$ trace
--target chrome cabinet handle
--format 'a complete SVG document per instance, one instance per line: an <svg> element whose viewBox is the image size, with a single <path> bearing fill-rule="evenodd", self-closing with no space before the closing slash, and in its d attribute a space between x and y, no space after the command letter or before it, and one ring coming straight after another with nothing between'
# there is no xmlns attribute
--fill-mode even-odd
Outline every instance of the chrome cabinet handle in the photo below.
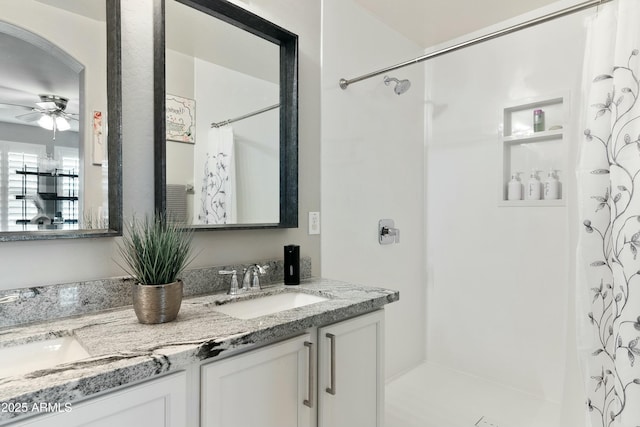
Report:
<svg viewBox="0 0 640 427"><path fill-rule="evenodd" d="M330 351L331 355L330 364L330 387L326 387L326 392L332 395L336 395L335 376L336 371L335 354L335 335L328 333L327 332L326 336L330 341Z"/></svg>
<svg viewBox="0 0 640 427"><path fill-rule="evenodd" d="M309 357L308 362L308 399L303 400L303 404L311 408L313 407L313 400L314 380L314 374L315 370L313 354L313 342L304 341L304 346L308 348L308 353Z"/></svg>

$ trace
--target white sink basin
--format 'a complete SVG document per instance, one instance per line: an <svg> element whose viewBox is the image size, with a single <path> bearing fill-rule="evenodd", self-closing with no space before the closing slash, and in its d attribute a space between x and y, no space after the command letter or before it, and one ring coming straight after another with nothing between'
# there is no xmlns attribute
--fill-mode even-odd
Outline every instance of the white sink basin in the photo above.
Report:
<svg viewBox="0 0 640 427"><path fill-rule="evenodd" d="M53 339L33 342L4 348L0 348L0 378L4 378L10 376L20 375L38 370L54 367L54 366L79 360L86 358L90 356L75 338L71 337L62 337Z"/></svg>
<svg viewBox="0 0 640 427"><path fill-rule="evenodd" d="M214 310L240 319L250 319L316 303L329 300L326 298L304 293L290 292L283 293L229 303L213 307Z"/></svg>

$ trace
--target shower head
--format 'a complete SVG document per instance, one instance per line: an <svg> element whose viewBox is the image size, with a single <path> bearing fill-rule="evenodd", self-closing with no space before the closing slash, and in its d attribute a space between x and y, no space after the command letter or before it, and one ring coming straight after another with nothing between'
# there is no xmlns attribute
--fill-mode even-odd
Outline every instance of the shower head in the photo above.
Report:
<svg viewBox="0 0 640 427"><path fill-rule="evenodd" d="M396 78L385 76L384 79L384 83L388 86L392 81L396 83L394 90L397 95L400 95L406 92L410 88L411 84L411 83L408 79L400 80Z"/></svg>

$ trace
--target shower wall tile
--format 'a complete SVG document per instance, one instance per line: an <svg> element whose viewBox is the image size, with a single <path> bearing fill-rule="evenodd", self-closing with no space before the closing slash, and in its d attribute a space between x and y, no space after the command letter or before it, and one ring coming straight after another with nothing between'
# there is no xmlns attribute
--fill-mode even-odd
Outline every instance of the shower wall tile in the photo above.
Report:
<svg viewBox="0 0 640 427"><path fill-rule="evenodd" d="M423 360L425 343L424 298L423 190L424 104L424 74L422 64L392 72L389 76L412 81L410 89L401 95L394 93L393 85L385 86L383 75L356 83L343 90L338 87L339 79L355 77L420 54L421 48L385 24L353 0L324 0L323 4L322 147L322 276L400 289L403 299L386 311L386 375L390 377L408 369ZM378 221L384 218L394 219L401 233L400 244L380 246L376 237Z"/></svg>
<svg viewBox="0 0 640 427"><path fill-rule="evenodd" d="M583 21L593 11L570 16L433 59L427 65L428 139L426 157L427 252L430 274L427 314L429 360L518 389L553 402L562 402L565 386L568 341L572 340L571 332L573 297L573 246L571 242L573 206L516 208L499 206L498 190L502 172L499 160L504 108L532 98L548 97L567 92L572 117L566 125L569 130L563 147L571 159L575 158L578 142L577 120L580 115L580 83L585 37ZM569 201L574 200L573 170L560 172ZM534 151L536 147L528 144L524 149Z"/></svg>

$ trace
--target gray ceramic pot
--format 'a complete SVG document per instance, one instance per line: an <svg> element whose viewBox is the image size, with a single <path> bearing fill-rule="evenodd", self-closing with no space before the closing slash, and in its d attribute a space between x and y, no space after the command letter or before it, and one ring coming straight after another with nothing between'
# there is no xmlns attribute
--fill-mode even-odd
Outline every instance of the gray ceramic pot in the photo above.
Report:
<svg viewBox="0 0 640 427"><path fill-rule="evenodd" d="M183 282L180 280L169 284L157 285L151 285L133 284L132 289L134 310L140 323L151 324L165 323L175 320L180 309L183 293Z"/></svg>

